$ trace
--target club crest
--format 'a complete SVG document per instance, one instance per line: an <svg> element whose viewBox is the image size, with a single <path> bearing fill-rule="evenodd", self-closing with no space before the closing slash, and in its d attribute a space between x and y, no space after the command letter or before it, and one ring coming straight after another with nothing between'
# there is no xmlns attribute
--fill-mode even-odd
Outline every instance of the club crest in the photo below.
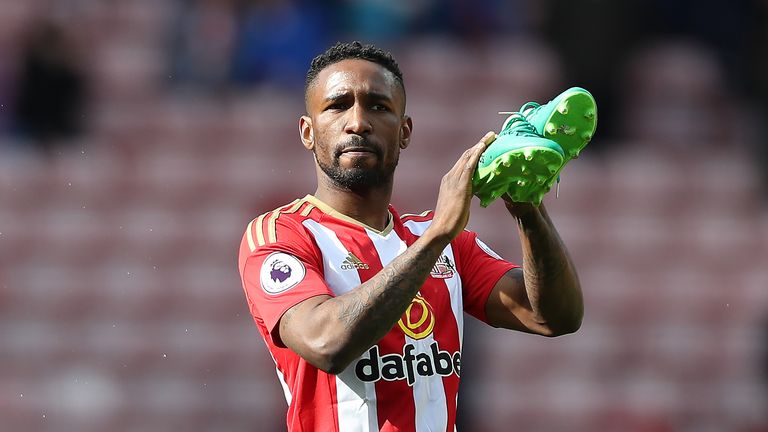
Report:
<svg viewBox="0 0 768 432"><path fill-rule="evenodd" d="M436 262L432 269L430 273L431 277L441 279L446 279L450 278L454 276L455 266L447 255L441 255Z"/></svg>

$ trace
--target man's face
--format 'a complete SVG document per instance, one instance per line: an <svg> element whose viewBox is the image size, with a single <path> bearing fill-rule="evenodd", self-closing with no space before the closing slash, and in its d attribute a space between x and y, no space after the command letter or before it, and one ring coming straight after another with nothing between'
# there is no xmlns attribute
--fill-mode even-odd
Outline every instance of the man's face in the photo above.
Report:
<svg viewBox="0 0 768 432"><path fill-rule="evenodd" d="M363 192L390 182L399 158L400 149L405 148L410 138L411 120L404 115L405 97L403 90L392 73L378 64L365 60L351 59L333 64L322 70L308 90L306 103L309 116L302 117L300 128L304 145L314 152L318 166L336 186L357 192Z"/></svg>

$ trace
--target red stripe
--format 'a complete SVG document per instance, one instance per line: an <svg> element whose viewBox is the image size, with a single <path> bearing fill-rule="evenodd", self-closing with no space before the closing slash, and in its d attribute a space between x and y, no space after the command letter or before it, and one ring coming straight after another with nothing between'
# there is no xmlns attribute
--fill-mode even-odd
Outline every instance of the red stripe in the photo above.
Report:
<svg viewBox="0 0 768 432"><path fill-rule="evenodd" d="M389 381L381 380L376 383L377 400L391 401L394 403L388 404L377 403L377 409L379 427L381 431L392 431L415 432L415 406L412 389L405 380ZM393 329L378 344L382 354L397 353L401 355L405 341L405 336L396 324Z"/></svg>
<svg viewBox="0 0 768 432"><path fill-rule="evenodd" d="M422 291L422 295L433 307L436 317L436 323L434 329L433 336L441 349L452 353L460 351L458 326L450 304L450 297L447 286L442 279L433 283L428 284L428 289ZM459 378L455 375L451 375L443 378L443 383L448 414L448 430L453 431L453 425L456 419L456 396L458 392L459 384Z"/></svg>
<svg viewBox="0 0 768 432"><path fill-rule="evenodd" d="M412 395L412 390L405 380L387 381L382 379L375 383L377 406L378 423L380 431L397 431L406 432L415 431L415 406ZM369 269L357 269L361 282L365 282L382 270L381 259L373 244L363 227L345 223L344 229L334 229L340 241L346 249L368 265ZM377 344L381 355L396 353L401 355L405 341L405 336L396 324Z"/></svg>
<svg viewBox="0 0 768 432"><path fill-rule="evenodd" d="M332 405L324 405L322 403L314 406L330 406L335 407L338 405L336 385L336 376L327 374L321 371L319 372L324 375L326 379L324 381L328 388L329 402ZM332 410L320 410L328 415L329 411L331 415L329 419L323 422L314 422L313 427L319 425L332 425L333 427L332 432L340 432L340 428L338 414L338 409L331 409ZM318 398L314 397L314 403L318 403ZM322 390L318 393L323 393Z"/></svg>
<svg viewBox="0 0 768 432"><path fill-rule="evenodd" d="M255 219L253 224L251 228L252 232L252 238L257 247L261 246L259 243L259 238L258 234L260 231L263 235L261 238L266 242L267 237L266 234L266 225L268 217L271 212L267 212L260 222L258 218L262 216L261 215Z"/></svg>
<svg viewBox="0 0 768 432"><path fill-rule="evenodd" d="M433 216L433 212L429 211L426 215L406 215L401 218L402 223L409 221L418 222L422 222L431 220Z"/></svg>

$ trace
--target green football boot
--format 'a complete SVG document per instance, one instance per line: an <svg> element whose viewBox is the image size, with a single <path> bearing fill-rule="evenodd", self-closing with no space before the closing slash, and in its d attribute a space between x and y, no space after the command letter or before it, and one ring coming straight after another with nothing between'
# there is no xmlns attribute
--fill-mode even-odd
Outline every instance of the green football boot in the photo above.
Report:
<svg viewBox="0 0 768 432"><path fill-rule="evenodd" d="M546 192L551 188L555 181L559 181L560 172L567 162L576 157L590 141L595 133L597 121L597 110L596 103L592 95L585 89L578 87L573 87L566 90L544 106L532 101L521 106L520 111L540 135L559 144L564 152L565 160L560 170L546 182ZM508 121L514 116L509 116Z"/></svg>
<svg viewBox="0 0 768 432"><path fill-rule="evenodd" d="M548 180L554 177L564 164L565 156L561 147L555 142L536 133L534 128L521 113L515 113L508 118L497 137L482 154L473 178L473 192L480 200L481 206L485 207L506 192L514 202L531 202L538 205L548 189L544 189Z"/></svg>

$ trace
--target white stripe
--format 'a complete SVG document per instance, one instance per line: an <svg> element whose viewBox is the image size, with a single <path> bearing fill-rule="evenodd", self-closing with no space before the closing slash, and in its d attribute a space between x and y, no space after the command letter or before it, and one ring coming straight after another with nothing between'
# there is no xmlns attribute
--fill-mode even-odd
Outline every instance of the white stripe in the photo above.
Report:
<svg viewBox="0 0 768 432"><path fill-rule="evenodd" d="M407 250L407 245L399 237L394 230L391 231L385 236L371 230L365 229L378 254L381 262L382 267L387 266L392 260Z"/></svg>
<svg viewBox="0 0 768 432"><path fill-rule="evenodd" d="M444 280L450 296L452 311L456 320L459 338L459 350L461 351L463 344L463 309L462 282L457 267L455 269L454 275L450 278ZM452 250L452 246L449 244L444 251L444 253L456 267L456 262L455 257Z"/></svg>
<svg viewBox="0 0 768 432"><path fill-rule="evenodd" d="M415 428L416 432L422 432L443 431L447 429L448 418L446 398L443 382L443 376L436 374L429 376L418 376L413 385L413 394L415 409ZM415 345L413 355L416 356L422 352L432 357L430 346L434 341L433 333L420 340L413 339L406 335L405 342Z"/></svg>
<svg viewBox="0 0 768 432"><path fill-rule="evenodd" d="M450 297L452 310L456 321L459 337L460 351L463 346L463 307L462 282L457 268L456 271L452 277L444 280L448 289ZM421 236L431 223L431 220L422 222L408 221L403 225L410 230L415 236ZM451 261L455 267L456 261L450 243L443 252Z"/></svg>
<svg viewBox="0 0 768 432"><path fill-rule="evenodd" d="M345 432L372 432L378 430L378 420L376 402L375 384L363 382L356 377L354 370L357 361L353 361L348 368L336 376L336 393L338 410L339 430ZM313 220L307 219L302 223L312 233L323 256L324 278L331 289L337 296L347 292L361 284L358 272L354 270L341 270L340 265L349 253L344 247L334 232Z"/></svg>
<svg viewBox="0 0 768 432"><path fill-rule="evenodd" d="M334 293L338 296L347 292L361 284L357 270L341 270L340 265L349 253L342 244L334 232L315 221L310 219L305 219L302 223L305 227L311 231L322 253L323 257L324 276L326 282Z"/></svg>
<svg viewBox="0 0 768 432"><path fill-rule="evenodd" d="M276 371L281 385L283 389L284 393L288 406L290 406L292 400L292 396L290 392L290 390L286 381L285 380L284 375L276 366Z"/></svg>
<svg viewBox="0 0 768 432"><path fill-rule="evenodd" d="M252 220L251 220L247 226L246 231L246 236L250 251L253 252L255 251L256 247L253 237L252 232L252 227L255 220L256 219Z"/></svg>
<svg viewBox="0 0 768 432"><path fill-rule="evenodd" d="M275 364L275 369L280 383L283 389L284 393L288 406L290 406L292 399L292 397L289 386L285 380L284 374L278 369L276 359L275 361L274 357L270 351L270 356Z"/></svg>
<svg viewBox="0 0 768 432"><path fill-rule="evenodd" d="M344 371L336 376L337 411L339 420L339 432L372 432L379 431L376 404L375 383L364 382L358 379L355 373L355 366L357 362L353 361Z"/></svg>

